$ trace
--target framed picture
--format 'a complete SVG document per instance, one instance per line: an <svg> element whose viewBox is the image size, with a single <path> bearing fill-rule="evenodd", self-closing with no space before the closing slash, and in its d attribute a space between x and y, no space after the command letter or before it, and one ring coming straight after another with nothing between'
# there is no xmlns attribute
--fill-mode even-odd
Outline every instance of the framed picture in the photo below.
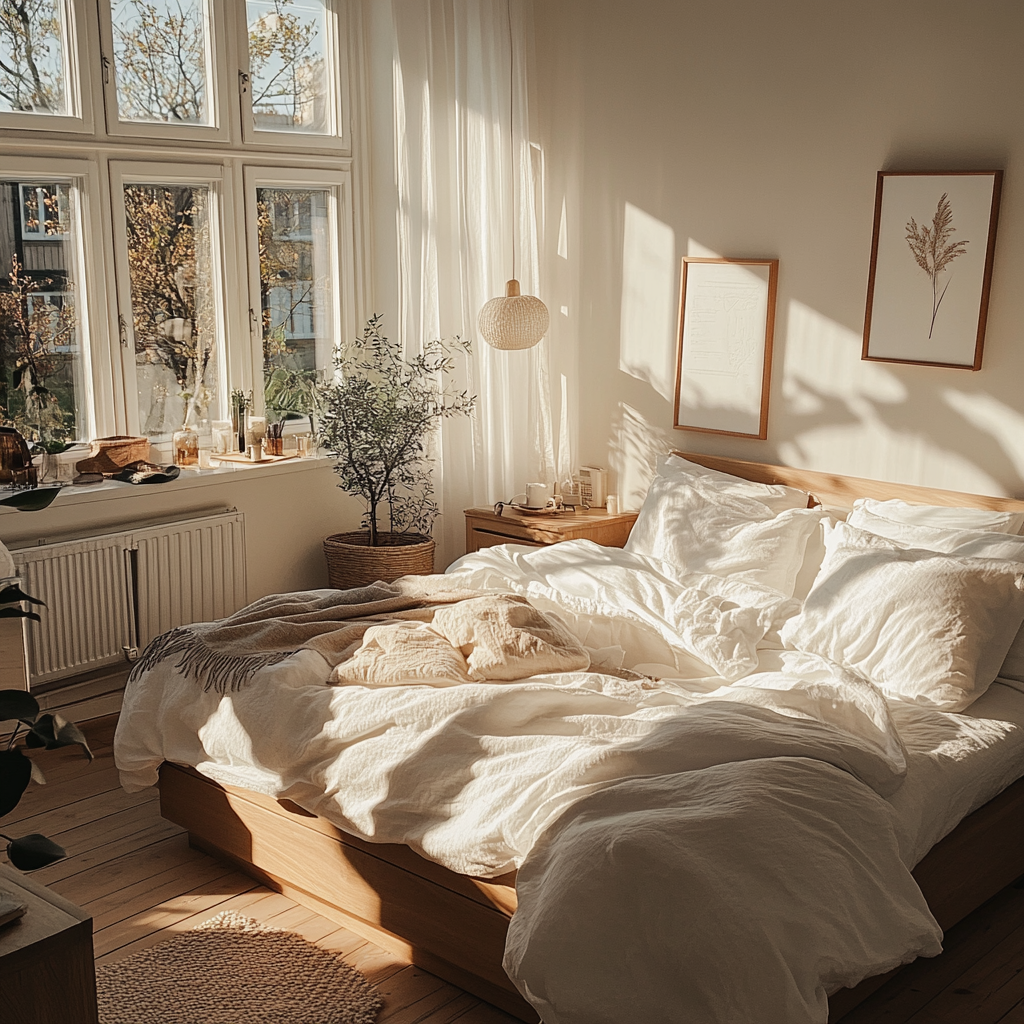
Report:
<svg viewBox="0 0 1024 1024"><path fill-rule="evenodd" d="M763 439L767 437L768 406L778 269L777 259L736 259L683 257L682 264L674 424L675 428Z"/></svg>
<svg viewBox="0 0 1024 1024"><path fill-rule="evenodd" d="M878 172L862 354L862 359L980 370L986 325L1002 171L969 171L961 172Z"/></svg>

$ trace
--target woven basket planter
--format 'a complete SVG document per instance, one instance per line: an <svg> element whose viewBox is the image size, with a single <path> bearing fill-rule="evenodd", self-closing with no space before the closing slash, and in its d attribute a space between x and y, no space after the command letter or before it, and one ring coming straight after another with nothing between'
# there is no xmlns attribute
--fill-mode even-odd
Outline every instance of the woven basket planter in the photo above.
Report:
<svg viewBox="0 0 1024 1024"><path fill-rule="evenodd" d="M378 532L379 545L372 547L368 545L369 533L364 530L327 536L323 543L328 569L329 586L333 588L346 589L367 585L378 581L390 582L406 575L425 575L434 573L434 554L435 542L430 538L419 534Z"/></svg>

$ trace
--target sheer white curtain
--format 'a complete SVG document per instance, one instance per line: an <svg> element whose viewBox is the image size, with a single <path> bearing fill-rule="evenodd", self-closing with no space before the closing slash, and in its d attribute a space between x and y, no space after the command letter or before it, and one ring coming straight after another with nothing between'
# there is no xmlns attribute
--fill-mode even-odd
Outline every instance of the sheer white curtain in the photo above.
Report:
<svg viewBox="0 0 1024 1024"><path fill-rule="evenodd" d="M541 294L538 277L537 162L529 142L526 76L529 56L529 7L523 0L390 0L390 18L383 22L391 37L394 191L384 187L377 163L374 168L375 204L394 200L394 249L385 242L397 265L392 287L398 314L387 317L410 353L432 338L459 335L473 339L473 355L459 366L465 387L479 398L474 418L443 421L435 469L435 488L443 513L434 530L440 568L465 549L463 509L510 498L529 481L554 481L548 341L526 351L502 352L490 348L477 333L479 308L491 297L504 294L506 280L512 276L512 245L515 240L516 272L524 293ZM509 16L514 53L510 98ZM378 231L387 222L378 214ZM381 125L379 105L374 120Z"/></svg>

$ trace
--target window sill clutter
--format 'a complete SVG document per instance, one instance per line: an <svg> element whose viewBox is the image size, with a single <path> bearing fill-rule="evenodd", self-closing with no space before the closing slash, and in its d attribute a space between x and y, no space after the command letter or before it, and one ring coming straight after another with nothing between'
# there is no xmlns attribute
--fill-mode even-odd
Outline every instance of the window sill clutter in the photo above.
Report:
<svg viewBox="0 0 1024 1024"><path fill-rule="evenodd" d="M101 483L85 485L64 485L54 502L55 507L113 499L120 499L130 495L174 492L210 485L224 484L232 479L239 479L246 474L257 474L261 477L322 469L333 466L332 461L324 455L268 462L250 463L244 462L222 463L206 468L182 466L180 474L176 479L152 486L141 487L125 482L108 479ZM0 486L0 497L12 492L12 488ZM13 514L15 509L0 509L0 515Z"/></svg>

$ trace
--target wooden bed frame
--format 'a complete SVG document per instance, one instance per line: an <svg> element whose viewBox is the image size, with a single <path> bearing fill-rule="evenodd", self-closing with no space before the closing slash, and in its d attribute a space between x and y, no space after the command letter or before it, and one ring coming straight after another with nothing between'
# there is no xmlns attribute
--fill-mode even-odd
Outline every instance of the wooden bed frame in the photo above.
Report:
<svg viewBox="0 0 1024 1024"><path fill-rule="evenodd" d="M488 880L459 875L423 858L406 846L367 843L293 804L210 781L192 769L165 762L160 775L162 815L187 829L195 846L232 861L250 875L431 972L475 994L526 1022L537 1022L537 1015L509 981L501 966L508 921L517 906L514 874ZM928 853L912 872L941 927L946 930L1024 873L1024 777L967 818ZM813 503L848 508L855 497L898 498L919 503L1024 512L1024 501L887 483L690 453L678 453L693 462L754 481L791 485L810 492ZM835 1022L884 983L888 974L838 992L830 1000L830 1020Z"/></svg>

